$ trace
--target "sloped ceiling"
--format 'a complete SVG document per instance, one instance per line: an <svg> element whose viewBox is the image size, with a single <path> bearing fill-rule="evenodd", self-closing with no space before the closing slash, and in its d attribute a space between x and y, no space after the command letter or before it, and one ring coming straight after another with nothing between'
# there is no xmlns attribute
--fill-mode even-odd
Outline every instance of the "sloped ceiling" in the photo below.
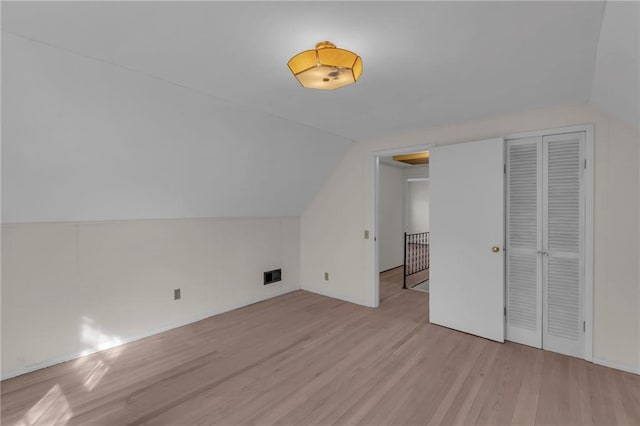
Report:
<svg viewBox="0 0 640 426"><path fill-rule="evenodd" d="M594 75L593 85L590 97L590 102L618 118L636 127L640 127L640 2L607 2L601 29Z"/></svg>
<svg viewBox="0 0 640 426"><path fill-rule="evenodd" d="M603 8L602 2L442 2L251 3L221 2L76 2L2 3L3 150L2 155L3 221L89 220L158 217L231 216L299 214L352 142L377 135L589 99ZM286 68L286 61L297 52L313 47L319 40L330 40L363 56L364 74L358 83L331 93L302 89Z"/></svg>

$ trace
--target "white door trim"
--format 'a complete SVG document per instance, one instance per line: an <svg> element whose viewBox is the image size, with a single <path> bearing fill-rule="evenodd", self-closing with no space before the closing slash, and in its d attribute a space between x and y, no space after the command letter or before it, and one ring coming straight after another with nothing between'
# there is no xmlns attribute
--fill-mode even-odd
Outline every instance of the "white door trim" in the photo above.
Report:
<svg viewBox="0 0 640 426"><path fill-rule="evenodd" d="M549 129L517 133L505 136L505 140L511 140L532 137L539 137L569 133L585 132L585 154L586 166L584 178L585 190L585 251L584 304L583 308L585 325L584 348L584 360L593 361L593 325L594 265L594 171L595 167L594 156L594 126L590 124L581 125Z"/></svg>

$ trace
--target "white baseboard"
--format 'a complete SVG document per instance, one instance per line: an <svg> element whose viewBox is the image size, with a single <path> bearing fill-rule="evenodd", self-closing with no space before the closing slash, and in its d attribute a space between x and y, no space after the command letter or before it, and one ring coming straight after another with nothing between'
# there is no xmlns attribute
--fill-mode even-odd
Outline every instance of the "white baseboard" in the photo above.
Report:
<svg viewBox="0 0 640 426"><path fill-rule="evenodd" d="M405 265L402 264L398 265L394 267L388 268L379 272L380 273L382 273L390 271L394 269L400 268L404 266Z"/></svg>
<svg viewBox="0 0 640 426"><path fill-rule="evenodd" d="M269 296L269 297L240 304L227 308L223 308L195 316L187 320L184 320L170 324L139 334L120 339L118 344L101 345L98 349L86 350L58 357L41 362L28 365L12 371L1 373L0 380L8 379L62 363L66 362L132 342L164 332L200 321L207 318L237 309L281 296L288 293L299 290L299 288L285 289L285 290Z"/></svg>
<svg viewBox="0 0 640 426"><path fill-rule="evenodd" d="M593 359L593 363L596 364L615 369L635 374L640 375L640 367L634 367L626 365L616 362L594 357Z"/></svg>

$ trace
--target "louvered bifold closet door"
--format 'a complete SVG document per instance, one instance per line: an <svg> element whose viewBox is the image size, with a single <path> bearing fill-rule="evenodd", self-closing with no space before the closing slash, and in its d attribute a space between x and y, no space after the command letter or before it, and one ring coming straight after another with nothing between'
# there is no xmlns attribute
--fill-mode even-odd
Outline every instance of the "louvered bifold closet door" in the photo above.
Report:
<svg viewBox="0 0 640 426"><path fill-rule="evenodd" d="M507 195L506 212L507 231L506 252L506 336L508 340L540 348L542 347L542 259L540 253L542 242L542 202L541 198L542 172L542 137L534 137L507 141L506 148L507 165L506 170Z"/></svg>
<svg viewBox="0 0 640 426"><path fill-rule="evenodd" d="M543 253L543 348L564 354L583 357L583 327L584 315L583 310L584 254L584 229L585 225L584 169L585 136L584 132L547 136L543 138Z"/></svg>

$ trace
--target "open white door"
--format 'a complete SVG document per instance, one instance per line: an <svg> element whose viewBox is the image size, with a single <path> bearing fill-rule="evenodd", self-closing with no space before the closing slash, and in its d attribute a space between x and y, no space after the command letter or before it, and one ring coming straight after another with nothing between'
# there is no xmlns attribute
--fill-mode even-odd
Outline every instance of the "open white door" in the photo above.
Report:
<svg viewBox="0 0 640 426"><path fill-rule="evenodd" d="M430 322L500 342L504 342L504 257L503 253L504 235L504 141L500 138L438 147L430 149L430 299Z"/></svg>

